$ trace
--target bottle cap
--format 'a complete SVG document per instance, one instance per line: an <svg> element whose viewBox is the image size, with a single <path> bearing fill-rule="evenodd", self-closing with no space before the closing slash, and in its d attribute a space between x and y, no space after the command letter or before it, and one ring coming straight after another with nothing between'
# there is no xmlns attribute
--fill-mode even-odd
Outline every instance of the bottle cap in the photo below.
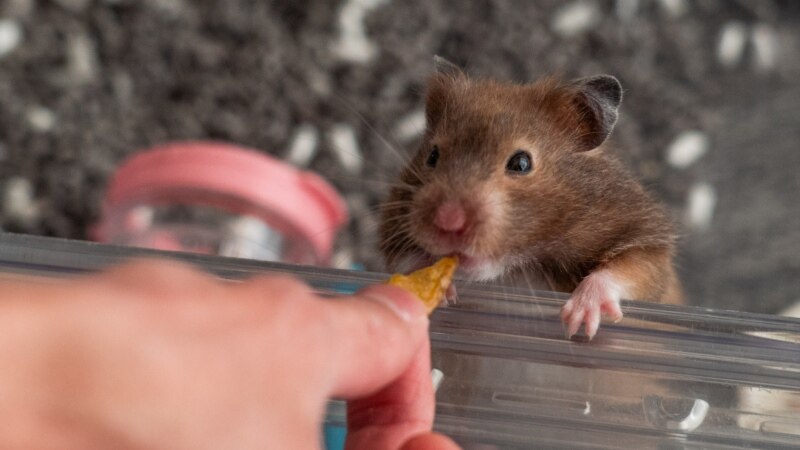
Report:
<svg viewBox="0 0 800 450"><path fill-rule="evenodd" d="M175 193L179 191L181 200L194 204L214 206L237 213L246 213L258 217L290 238L299 237L308 242L316 253L320 262L328 262L336 232L348 220L344 201L334 188L315 173L300 170L284 162L254 150L226 143L205 141L168 143L136 154L121 165L110 180L103 205L106 213L126 204L138 202L155 203L167 203L175 198ZM108 234L102 225L97 230L99 241L107 240Z"/></svg>

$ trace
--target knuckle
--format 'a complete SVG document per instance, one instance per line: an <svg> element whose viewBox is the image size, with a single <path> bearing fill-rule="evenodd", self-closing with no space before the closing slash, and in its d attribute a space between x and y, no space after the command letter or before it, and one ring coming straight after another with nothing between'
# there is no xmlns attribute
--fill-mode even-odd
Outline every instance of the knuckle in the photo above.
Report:
<svg viewBox="0 0 800 450"><path fill-rule="evenodd" d="M240 287L249 293L247 294L260 305L262 309L268 310L270 314L279 316L282 320L294 323L303 320L308 320L308 315L314 313L317 297L308 285L296 278L283 274L279 275L271 275L254 278L246 281Z"/></svg>
<svg viewBox="0 0 800 450"><path fill-rule="evenodd" d="M124 263L121 266L111 269L112 274L131 280L137 280L142 281L144 285L151 284L166 285L170 284L188 286L209 282L211 278L200 270L188 264L181 261L165 259L154 259L140 259Z"/></svg>

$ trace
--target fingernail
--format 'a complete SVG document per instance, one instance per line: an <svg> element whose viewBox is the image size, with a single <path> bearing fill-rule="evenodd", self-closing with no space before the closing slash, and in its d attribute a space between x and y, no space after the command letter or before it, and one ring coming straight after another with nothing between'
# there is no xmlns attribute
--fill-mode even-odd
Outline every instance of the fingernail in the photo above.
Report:
<svg viewBox="0 0 800 450"><path fill-rule="evenodd" d="M427 318L427 314L424 305L416 296L401 288L394 286L380 284L367 287L358 292L357 295L368 298L384 305L404 321L413 321Z"/></svg>

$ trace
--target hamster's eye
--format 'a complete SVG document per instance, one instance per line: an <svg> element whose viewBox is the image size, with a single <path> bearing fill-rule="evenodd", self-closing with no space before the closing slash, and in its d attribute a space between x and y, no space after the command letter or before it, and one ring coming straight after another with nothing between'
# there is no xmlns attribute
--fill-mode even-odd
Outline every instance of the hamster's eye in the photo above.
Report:
<svg viewBox="0 0 800 450"><path fill-rule="evenodd" d="M506 167L506 172L510 174L517 175L525 174L531 171L533 167L530 154L521 150L516 151L508 161Z"/></svg>
<svg viewBox="0 0 800 450"><path fill-rule="evenodd" d="M437 145L434 145L431 150L431 151L428 156L426 161L426 165L431 168L435 167L438 161L439 157L439 149Z"/></svg>

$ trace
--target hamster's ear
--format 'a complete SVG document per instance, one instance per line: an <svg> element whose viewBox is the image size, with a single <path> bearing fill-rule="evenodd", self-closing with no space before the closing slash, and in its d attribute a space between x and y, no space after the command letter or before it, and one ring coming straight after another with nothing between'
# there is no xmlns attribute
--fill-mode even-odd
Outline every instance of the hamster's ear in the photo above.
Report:
<svg viewBox="0 0 800 450"><path fill-rule="evenodd" d="M457 79L464 76L463 71L457 66L441 56L435 55L433 58L434 67L436 76L443 76L455 79Z"/></svg>
<svg viewBox="0 0 800 450"><path fill-rule="evenodd" d="M622 99L622 88L620 83L615 77L608 75L599 75L576 80L571 84L576 91L574 103L581 122L579 141L579 151L585 151L593 149L605 142L616 124L618 116L618 108Z"/></svg>
<svg viewBox="0 0 800 450"><path fill-rule="evenodd" d="M467 78L466 74L458 67L440 56L434 56L434 72L428 83L426 99L426 121L429 128L435 127L438 122L444 113L447 105L454 89L458 86L466 82Z"/></svg>

